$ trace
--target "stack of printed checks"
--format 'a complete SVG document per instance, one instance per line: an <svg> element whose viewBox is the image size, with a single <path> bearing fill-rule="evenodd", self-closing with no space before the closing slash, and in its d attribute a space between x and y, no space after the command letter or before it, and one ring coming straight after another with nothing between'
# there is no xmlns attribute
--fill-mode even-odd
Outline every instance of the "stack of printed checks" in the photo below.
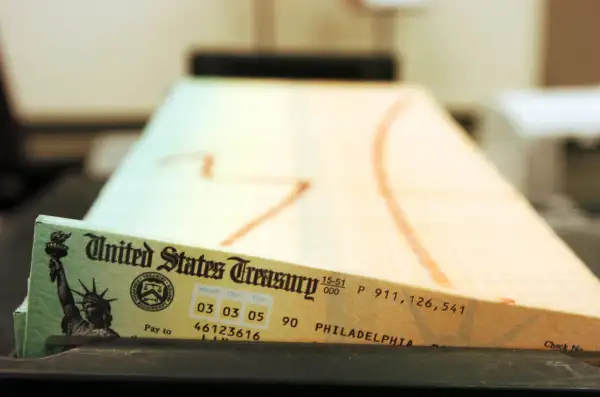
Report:
<svg viewBox="0 0 600 397"><path fill-rule="evenodd" d="M417 87L388 84L215 80L186 80L177 85L104 188L84 220L70 220L41 216L37 222L22 347L23 356L47 355L46 340L52 336L120 337L351 343L377 343L399 347L421 345L523 348L528 349L600 350L600 282L539 217L524 198L497 173L472 142L426 92Z"/></svg>

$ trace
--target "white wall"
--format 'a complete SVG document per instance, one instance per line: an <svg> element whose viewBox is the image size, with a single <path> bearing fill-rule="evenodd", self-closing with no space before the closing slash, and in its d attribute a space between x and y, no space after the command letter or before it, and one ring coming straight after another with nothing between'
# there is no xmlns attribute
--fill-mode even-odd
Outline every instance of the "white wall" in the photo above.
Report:
<svg viewBox="0 0 600 397"><path fill-rule="evenodd" d="M431 0L432 5L427 12L414 16L400 16L398 24L398 45L407 58L406 78L427 85L440 100L455 107L471 107L497 90L536 87L541 81L542 71L541 47L543 43L544 0Z"/></svg>
<svg viewBox="0 0 600 397"><path fill-rule="evenodd" d="M31 118L62 116L144 115L157 105L172 82L186 70L186 55L191 48L205 46L221 48L250 48L254 46L252 0L0 0L0 32L5 63L13 82L13 92L21 115ZM427 11L402 13L398 16L397 47L403 59L403 78L428 86L446 104L455 107L471 107L496 89L529 87L536 84L538 73L541 8L542 0L431 0ZM357 9L347 7L348 0L275 0L277 5L277 49L362 50L370 48L373 42L372 17Z"/></svg>
<svg viewBox="0 0 600 397"><path fill-rule="evenodd" d="M91 115L104 114L147 114L155 107L175 79L184 73L187 53L191 47L204 45L244 47L250 44L249 0L0 0L0 18L3 49L9 71L14 79L14 91L20 111L26 116L65 114ZM235 3L236 7L222 7L226 3Z"/></svg>

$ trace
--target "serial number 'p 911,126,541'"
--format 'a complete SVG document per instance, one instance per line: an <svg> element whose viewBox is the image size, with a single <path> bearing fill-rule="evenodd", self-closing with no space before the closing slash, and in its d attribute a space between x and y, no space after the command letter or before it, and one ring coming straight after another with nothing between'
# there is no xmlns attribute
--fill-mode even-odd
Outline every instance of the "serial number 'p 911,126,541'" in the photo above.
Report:
<svg viewBox="0 0 600 397"><path fill-rule="evenodd" d="M391 291L388 289L376 288L374 291L374 295L376 299L380 299L389 300L401 304L409 304L418 307L433 310L431 311L448 312L461 315L465 313L466 308L465 306L449 302L439 302L431 298L420 296L411 295L403 299L399 297L398 292Z"/></svg>

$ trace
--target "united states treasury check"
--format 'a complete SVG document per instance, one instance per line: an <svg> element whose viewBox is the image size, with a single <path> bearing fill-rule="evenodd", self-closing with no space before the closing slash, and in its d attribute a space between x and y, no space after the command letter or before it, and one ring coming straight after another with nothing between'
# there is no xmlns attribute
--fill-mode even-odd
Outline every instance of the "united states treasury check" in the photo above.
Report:
<svg viewBox="0 0 600 397"><path fill-rule="evenodd" d="M520 306L513 303L494 302L401 284L231 253L184 246L86 228L86 222L43 216L36 221L23 354L27 357L46 355L45 342L48 337L58 335L109 337L143 337L230 340L356 343L374 343L402 347L419 345L497 347L574 350L600 350L600 318Z"/></svg>

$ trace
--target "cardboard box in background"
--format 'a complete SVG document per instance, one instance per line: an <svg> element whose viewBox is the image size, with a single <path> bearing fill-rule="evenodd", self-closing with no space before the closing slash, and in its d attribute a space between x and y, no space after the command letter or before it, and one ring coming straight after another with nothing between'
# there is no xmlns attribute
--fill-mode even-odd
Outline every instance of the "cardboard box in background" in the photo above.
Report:
<svg viewBox="0 0 600 397"><path fill-rule="evenodd" d="M545 70L543 84L547 86L574 86L595 84L600 85L600 53L598 43L600 35L600 27L598 23L600 16L600 1L594 0L548 0L545 21L545 44L543 49L545 60Z"/></svg>

